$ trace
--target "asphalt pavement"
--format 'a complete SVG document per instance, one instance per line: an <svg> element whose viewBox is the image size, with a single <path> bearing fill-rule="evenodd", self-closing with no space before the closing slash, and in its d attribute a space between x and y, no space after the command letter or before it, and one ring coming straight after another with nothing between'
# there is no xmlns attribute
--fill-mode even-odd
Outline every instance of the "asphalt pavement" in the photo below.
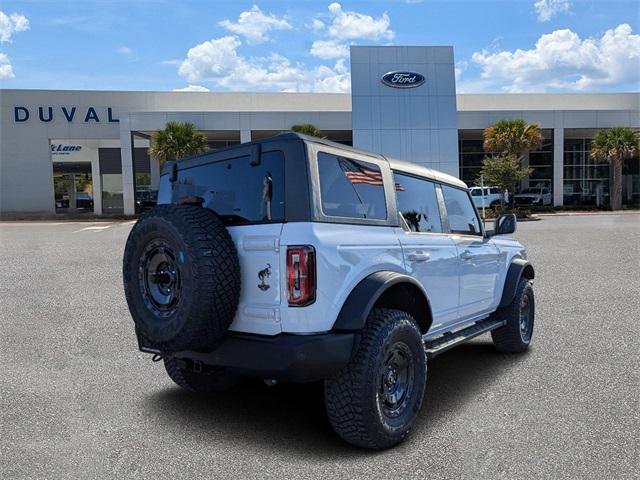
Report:
<svg viewBox="0 0 640 480"><path fill-rule="evenodd" d="M525 243L536 269L536 324L531 351L518 357L496 353L487 334L430 362L425 402L409 440L393 450L382 452L363 451L347 445L334 435L325 417L320 385L266 387L257 381L223 394L208 396L187 393L172 384L161 366L137 350L132 324L124 299L120 272L123 247L132 223L0 222L0 478L225 478L261 479L270 478L417 478L503 478L507 479L542 478L639 478L640 446L640 215L600 215L551 217L519 225L516 237Z"/></svg>

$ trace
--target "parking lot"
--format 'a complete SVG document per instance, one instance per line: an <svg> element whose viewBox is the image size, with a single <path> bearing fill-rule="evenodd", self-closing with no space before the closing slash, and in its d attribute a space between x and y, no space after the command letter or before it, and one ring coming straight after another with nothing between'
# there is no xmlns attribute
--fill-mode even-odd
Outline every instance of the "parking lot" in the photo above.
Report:
<svg viewBox="0 0 640 480"><path fill-rule="evenodd" d="M187 393L172 384L161 365L137 351L132 323L124 299L120 272L122 254L131 223L78 223L66 222L0 223L0 332L0 478L402 478L637 478L640 455L640 216L636 215L545 216L541 221L520 224L516 237L526 244L536 271L536 327L532 349L520 357L495 353L487 334L430 362L426 397L419 419L408 441L389 452L370 452L352 448L335 437L324 415L320 385L268 387L258 382L213 397Z"/></svg>

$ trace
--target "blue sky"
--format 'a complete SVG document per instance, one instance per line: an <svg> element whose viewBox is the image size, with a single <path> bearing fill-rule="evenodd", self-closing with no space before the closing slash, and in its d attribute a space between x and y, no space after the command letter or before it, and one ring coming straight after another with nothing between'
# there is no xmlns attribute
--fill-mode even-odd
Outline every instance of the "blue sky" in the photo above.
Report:
<svg viewBox="0 0 640 480"><path fill-rule="evenodd" d="M116 1L1 1L0 6L0 85L4 88L87 89L110 90L166 90L183 89L221 91L314 91L343 92L349 90L349 44L454 45L458 92L588 92L639 91L640 76L639 1L538 0L468 1L409 0L320 2L316 1Z"/></svg>

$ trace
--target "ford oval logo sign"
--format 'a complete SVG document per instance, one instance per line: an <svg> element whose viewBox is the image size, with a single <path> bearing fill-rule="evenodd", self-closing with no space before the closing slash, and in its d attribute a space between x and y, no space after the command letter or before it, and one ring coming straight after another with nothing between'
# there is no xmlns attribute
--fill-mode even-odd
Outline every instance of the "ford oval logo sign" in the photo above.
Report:
<svg viewBox="0 0 640 480"><path fill-rule="evenodd" d="M406 71L391 71L382 76L381 80L385 85L396 88L413 88L422 85L425 81L425 77L418 73Z"/></svg>

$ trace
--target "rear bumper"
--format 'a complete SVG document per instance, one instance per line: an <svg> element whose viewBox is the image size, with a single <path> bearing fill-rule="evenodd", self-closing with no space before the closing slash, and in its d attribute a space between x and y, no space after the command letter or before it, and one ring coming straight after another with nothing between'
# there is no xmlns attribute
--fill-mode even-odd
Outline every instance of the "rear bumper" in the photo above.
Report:
<svg viewBox="0 0 640 480"><path fill-rule="evenodd" d="M171 354L174 358L185 359L211 366L221 366L248 376L294 382L302 382L318 380L329 377L349 363L357 335L353 333L332 333L313 335L301 335L281 334L273 337L230 333L213 351L204 353L191 351L177 352Z"/></svg>

